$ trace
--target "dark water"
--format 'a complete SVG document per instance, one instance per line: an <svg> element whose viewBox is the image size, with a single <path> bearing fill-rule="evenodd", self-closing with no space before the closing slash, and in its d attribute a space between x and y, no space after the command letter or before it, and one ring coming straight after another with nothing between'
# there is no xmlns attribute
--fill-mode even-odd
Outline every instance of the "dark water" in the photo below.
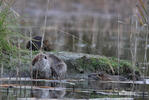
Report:
<svg viewBox="0 0 149 100"><path fill-rule="evenodd" d="M56 80L34 80L22 78L21 81L16 81L16 78L10 80L9 82L6 78L2 83L1 81L0 96L1 100L39 100L37 99L43 100L52 98L59 99L87 99L106 100L148 100L148 92L149 88L148 85L144 85L143 82L144 81L137 81L133 83L132 81L118 82L114 81L116 82L95 81L82 79L74 79L60 80L62 81ZM146 79L146 83L149 84L149 81L147 80Z"/></svg>

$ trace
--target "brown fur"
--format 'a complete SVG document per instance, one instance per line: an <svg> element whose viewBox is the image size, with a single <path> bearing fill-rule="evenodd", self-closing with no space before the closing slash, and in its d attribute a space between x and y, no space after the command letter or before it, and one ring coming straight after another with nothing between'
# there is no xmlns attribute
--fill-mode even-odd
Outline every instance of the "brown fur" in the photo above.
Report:
<svg viewBox="0 0 149 100"><path fill-rule="evenodd" d="M42 78L40 77L44 78L44 72L45 74L47 70L49 70L51 72L50 75L47 75L58 79L63 77L67 70L67 66L64 62L64 61L52 54L47 55L43 54L38 54L32 61L33 68L34 68L33 72L33 76L37 76L36 77L37 78ZM38 62L42 60L40 59L44 59L44 57L46 57L46 61L48 60L49 63L47 64L49 64L48 67L49 65L48 69L44 70L45 71L41 71L42 68L45 68L45 64L41 65L36 63L40 63ZM47 78L46 75L45 76L45 78ZM45 60L41 61L44 62L44 61ZM38 72L38 76L37 74ZM36 78L34 77L32 77L34 78Z"/></svg>
<svg viewBox="0 0 149 100"><path fill-rule="evenodd" d="M26 47L27 49L32 50L30 49L35 50L37 50L42 49L46 51L50 51L53 50L53 46L50 42L49 40L44 39L43 42L43 47L41 48L42 37L40 36L36 36L32 38L32 40L27 42ZM32 42L31 43L31 41L32 41Z"/></svg>
<svg viewBox="0 0 149 100"><path fill-rule="evenodd" d="M64 62L64 61L52 54L49 54L49 58L51 59L52 63L51 62L52 67L51 65L52 72L52 76L56 77L57 78L62 78L66 72L67 70L67 66Z"/></svg>
<svg viewBox="0 0 149 100"><path fill-rule="evenodd" d="M46 50L44 51L49 51L53 50L53 46L52 45L48 40L44 40L43 43L43 48L42 49Z"/></svg>
<svg viewBox="0 0 149 100"><path fill-rule="evenodd" d="M40 56L41 55L37 55L32 61L32 62L33 67L38 60Z"/></svg>

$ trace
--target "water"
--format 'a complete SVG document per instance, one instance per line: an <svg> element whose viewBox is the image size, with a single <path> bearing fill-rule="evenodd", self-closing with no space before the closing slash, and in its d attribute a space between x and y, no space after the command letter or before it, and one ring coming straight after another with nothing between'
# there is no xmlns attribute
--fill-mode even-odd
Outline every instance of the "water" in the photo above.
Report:
<svg viewBox="0 0 149 100"><path fill-rule="evenodd" d="M20 81L16 81L16 78L12 78L10 82L9 78L4 78L0 80L2 81L3 79L3 84L0 85L1 88L0 95L1 100L34 100L36 98L43 100L51 98L66 99L89 99L108 100L108 98L111 100L111 99L126 100L130 99L131 100L140 100L141 98L145 98L142 100L146 100L149 99L148 96L148 89L149 87L147 85L145 91L142 92L142 88L144 88L143 81L136 81L135 83L135 87L134 91L131 91L132 87L133 81L118 82L116 81L107 82L103 81L93 81L85 79L75 79L57 80L46 80L42 79L34 80L33 81L29 78L21 78L21 80ZM149 79L146 79L146 84L149 84ZM9 84L8 82L9 80ZM32 89L31 87L32 85Z"/></svg>

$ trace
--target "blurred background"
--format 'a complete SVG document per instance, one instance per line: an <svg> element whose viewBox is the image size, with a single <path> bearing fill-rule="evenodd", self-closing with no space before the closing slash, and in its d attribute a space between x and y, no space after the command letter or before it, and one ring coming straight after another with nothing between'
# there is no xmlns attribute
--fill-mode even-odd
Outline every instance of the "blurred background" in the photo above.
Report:
<svg viewBox="0 0 149 100"><path fill-rule="evenodd" d="M114 56L117 57L118 55L118 46L119 48L119 52L120 58L125 59L131 59L131 52L134 47L133 38L134 40L133 36L136 32L138 37L137 52L137 57L138 61L142 61L144 57L145 36L146 36L138 21L136 14L138 13L136 6L138 2L137 0L48 0L33 0L15 0L12 8L21 15L20 22L21 25L20 28L23 34L29 35L28 30L32 29L32 36L42 35L45 30L45 36L51 43L54 50L61 51L65 51L78 52L103 55L110 57ZM147 5L148 1L146 0L144 4ZM46 26L45 23L45 15L46 17ZM136 27L136 22L137 24L137 30ZM119 37L118 36L119 33ZM119 42L118 41L119 38Z"/></svg>

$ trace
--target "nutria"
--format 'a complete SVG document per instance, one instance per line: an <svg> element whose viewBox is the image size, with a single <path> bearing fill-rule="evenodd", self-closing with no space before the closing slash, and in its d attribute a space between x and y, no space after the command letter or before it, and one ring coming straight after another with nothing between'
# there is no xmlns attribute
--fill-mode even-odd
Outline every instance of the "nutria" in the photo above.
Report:
<svg viewBox="0 0 149 100"><path fill-rule="evenodd" d="M39 54L34 58L32 62L33 68L33 78L44 78L48 79L50 78L54 78L58 79L63 77L67 70L67 66L64 62L64 61L52 54L48 54L48 55L41 53Z"/></svg>
<svg viewBox="0 0 149 100"><path fill-rule="evenodd" d="M107 74L103 72L98 72L100 73L92 73L87 76L89 77L87 78L96 80L109 81L125 81L128 79L122 76L112 75Z"/></svg>
<svg viewBox="0 0 149 100"><path fill-rule="evenodd" d="M49 41L49 40L44 39L43 42L43 48L42 49L46 51L50 51L53 50L53 46L52 45Z"/></svg>
<svg viewBox="0 0 149 100"><path fill-rule="evenodd" d="M67 66L64 62L64 61L52 54L48 54L50 55L48 56L50 61L51 61L51 65L52 75L53 76L57 78L59 78L64 77L64 73L65 74L67 70Z"/></svg>
<svg viewBox="0 0 149 100"><path fill-rule="evenodd" d="M28 41L26 47L26 48L30 50L35 50L33 51L38 50L41 48L41 44L42 38L41 36L36 36L32 38L32 41Z"/></svg>
<svg viewBox="0 0 149 100"><path fill-rule="evenodd" d="M38 50L41 48L42 37L40 36L36 36L32 38L32 40L27 42L26 48L30 50L35 50L33 51ZM51 48L53 48L49 41L47 40L43 40L43 45L42 49L46 51L50 51L54 49Z"/></svg>

